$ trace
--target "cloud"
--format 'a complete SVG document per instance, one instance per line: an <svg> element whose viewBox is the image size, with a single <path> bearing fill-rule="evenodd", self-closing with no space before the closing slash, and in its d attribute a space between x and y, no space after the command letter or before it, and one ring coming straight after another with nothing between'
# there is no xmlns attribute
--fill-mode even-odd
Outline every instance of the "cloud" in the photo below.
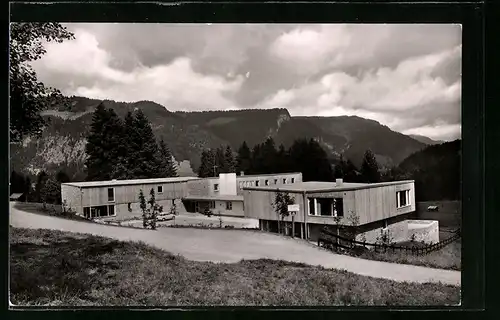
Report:
<svg viewBox="0 0 500 320"><path fill-rule="evenodd" d="M47 54L33 64L41 80L67 94L83 95L89 97L125 101L152 100L164 105L170 110L194 110L252 108L288 108L292 115L355 115L375 120L399 132L432 132L427 135L459 136L461 77L461 29L460 25L326 24L237 24L175 24L74 23L65 25L76 35L76 40L47 44Z"/></svg>
<svg viewBox="0 0 500 320"><path fill-rule="evenodd" d="M83 30L75 30L76 41L69 41L62 44L49 44L43 60L37 61L34 66L40 75L73 78L77 80L70 86L62 90L67 95L80 95L100 99L113 99L122 101L152 100L167 106L172 106L177 110L201 110L208 109L229 108L234 106L231 97L241 86L245 78L243 75L238 75L229 80L217 75L204 75L193 71L191 59L184 57L178 57L168 64L149 67L140 64L129 72L125 72L110 66L113 56L99 47L99 43L93 35ZM93 81L78 81L82 78Z"/></svg>

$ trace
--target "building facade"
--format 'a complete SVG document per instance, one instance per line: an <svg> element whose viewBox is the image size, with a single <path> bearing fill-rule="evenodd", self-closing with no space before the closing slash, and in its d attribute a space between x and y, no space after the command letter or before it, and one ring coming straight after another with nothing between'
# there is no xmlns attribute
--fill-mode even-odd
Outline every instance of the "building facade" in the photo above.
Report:
<svg viewBox="0 0 500 320"><path fill-rule="evenodd" d="M274 208L273 203L278 192L288 193L300 209L293 218L295 225L295 236L316 241L322 228L326 225L336 226L340 224L347 225L357 225L360 233L368 237L376 236L382 230L393 229L395 237L402 238L406 236L405 231L397 224L407 219L415 210L415 195L414 180L370 184L344 183L340 178L335 182L304 182L291 185L255 187L246 187L243 192L245 207L245 217L260 219L260 229L268 231L277 231L279 217ZM286 221L291 222L291 217L287 217Z"/></svg>
<svg viewBox="0 0 500 320"><path fill-rule="evenodd" d="M202 213L208 209L217 214L228 216L245 217L245 207L243 193L244 188L250 186L268 186L275 185L279 186L292 184L302 182L302 173L284 173L253 175L247 175L241 174L237 177L235 173L222 173L217 177L194 180L188 182L188 195L182 200L187 212L198 212Z"/></svg>
<svg viewBox="0 0 500 320"><path fill-rule="evenodd" d="M63 204L66 208L88 218L113 218L119 220L140 215L141 210L139 206L139 194L142 189L147 202L151 189L155 191L156 202L164 207L164 212L169 212L171 205L182 206L182 199L188 195L188 181L199 179L195 177L183 177L181 178L141 179L133 180L122 180L78 182L65 183L61 184L61 193Z"/></svg>

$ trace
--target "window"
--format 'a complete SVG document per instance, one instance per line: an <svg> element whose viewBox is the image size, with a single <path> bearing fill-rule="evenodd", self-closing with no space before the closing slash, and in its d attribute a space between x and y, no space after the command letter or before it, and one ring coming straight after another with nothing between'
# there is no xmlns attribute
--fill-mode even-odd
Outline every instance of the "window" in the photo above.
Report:
<svg viewBox="0 0 500 320"><path fill-rule="evenodd" d="M318 211L319 215L324 216L332 216L333 214L333 202L334 202L332 198L318 198L317 201Z"/></svg>
<svg viewBox="0 0 500 320"><path fill-rule="evenodd" d="M90 207L84 207L84 217L86 218L90 218Z"/></svg>
<svg viewBox="0 0 500 320"><path fill-rule="evenodd" d="M269 180L265 180L265 185L268 186L269 186Z"/></svg>
<svg viewBox="0 0 500 320"><path fill-rule="evenodd" d="M311 198L312 199L308 199L309 213L311 215L316 215L316 200Z"/></svg>
<svg viewBox="0 0 500 320"><path fill-rule="evenodd" d="M287 183L287 179L285 178L283 178L282 182L283 180L283 184L286 184Z"/></svg>
<svg viewBox="0 0 500 320"><path fill-rule="evenodd" d="M333 201L333 215L335 216L342 217L344 216L343 199L344 198L334 198Z"/></svg>
<svg viewBox="0 0 500 320"><path fill-rule="evenodd" d="M274 179L274 183L275 185L278 184L278 179Z"/></svg>
<svg viewBox="0 0 500 320"><path fill-rule="evenodd" d="M219 191L219 184L214 184L213 188L214 186L214 191L217 191L215 192Z"/></svg>
<svg viewBox="0 0 500 320"><path fill-rule="evenodd" d="M158 194L159 193L163 193L163 186L158 186L157 189Z"/></svg>
<svg viewBox="0 0 500 320"><path fill-rule="evenodd" d="M259 181L257 181L259 180L255 181L255 186L257 186L258 188L259 184Z"/></svg>
<svg viewBox="0 0 500 320"><path fill-rule="evenodd" d="M291 178L291 183L294 183L295 182L295 178Z"/></svg>
<svg viewBox="0 0 500 320"><path fill-rule="evenodd" d="M132 203L128 203L128 211L131 212L132 211L131 204Z"/></svg>
<svg viewBox="0 0 500 320"><path fill-rule="evenodd" d="M232 210L232 202L228 201L226 203L226 210Z"/></svg>
<svg viewBox="0 0 500 320"><path fill-rule="evenodd" d="M404 191L400 191L396 192L397 209L398 208L400 208L405 207L410 205L410 190L402 190Z"/></svg>
<svg viewBox="0 0 500 320"><path fill-rule="evenodd" d="M113 209L115 209L114 205L108 205L108 216L114 216L115 214L115 210Z"/></svg>
<svg viewBox="0 0 500 320"><path fill-rule="evenodd" d="M114 188L108 188L108 202L113 202L115 201L114 192Z"/></svg>

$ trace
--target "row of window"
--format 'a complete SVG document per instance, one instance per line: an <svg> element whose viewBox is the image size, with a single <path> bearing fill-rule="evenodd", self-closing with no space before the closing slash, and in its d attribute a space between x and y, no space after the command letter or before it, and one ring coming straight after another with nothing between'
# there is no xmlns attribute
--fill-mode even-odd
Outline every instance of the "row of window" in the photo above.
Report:
<svg viewBox="0 0 500 320"><path fill-rule="evenodd" d="M113 216L115 215L115 206L113 205L107 205L103 206L85 207L83 209L84 216L87 218L95 218Z"/></svg>
<svg viewBox="0 0 500 320"><path fill-rule="evenodd" d="M114 202L115 200L115 189L113 188L108 188L108 202ZM157 193L161 194L162 192L163 194L163 186L157 186Z"/></svg>
<svg viewBox="0 0 500 320"><path fill-rule="evenodd" d="M308 214L315 216L324 216L343 217L344 215L343 202L343 198L308 198Z"/></svg>

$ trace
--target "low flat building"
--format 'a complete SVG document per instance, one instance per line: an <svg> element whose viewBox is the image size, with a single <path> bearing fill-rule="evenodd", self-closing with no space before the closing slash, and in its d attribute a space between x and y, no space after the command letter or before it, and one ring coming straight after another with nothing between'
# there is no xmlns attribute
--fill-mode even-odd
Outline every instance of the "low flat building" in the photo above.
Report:
<svg viewBox="0 0 500 320"><path fill-rule="evenodd" d="M215 214L228 216L245 217L245 207L243 195L243 188L250 186L283 186L302 182L302 173L285 173L246 175L242 173L238 176L234 173L221 173L219 177L215 177L192 180L188 182L188 196L183 198L183 205L187 212L198 212L202 213L208 208Z"/></svg>
<svg viewBox="0 0 500 320"><path fill-rule="evenodd" d="M332 225L335 229L338 224L351 225L354 220L360 235L364 235L367 241L372 242L383 232L390 230L396 242L406 240L407 232L404 221L410 217L415 210L415 188L413 180L370 184L352 183L344 183L340 178L335 182L304 182L279 186L245 187L243 192L245 207L245 217L259 219L261 230L276 232L278 228L278 222L281 218L276 212L273 206L277 192L287 193L294 199L294 203L299 205L299 211L294 215L295 231L295 236L315 241L318 239L321 229L326 225ZM291 216L285 219L289 225L291 222Z"/></svg>
<svg viewBox="0 0 500 320"><path fill-rule="evenodd" d="M63 204L67 210L75 211L78 214L88 218L113 218L118 220L136 216L141 212L139 201L139 195L141 189L147 201L150 197L150 192L152 188L155 192L156 202L164 207L164 212L168 212L173 204L179 206L183 205L181 199L188 195L188 181L200 179L196 177L178 177L174 178L142 179L78 182L61 183L61 193Z"/></svg>

